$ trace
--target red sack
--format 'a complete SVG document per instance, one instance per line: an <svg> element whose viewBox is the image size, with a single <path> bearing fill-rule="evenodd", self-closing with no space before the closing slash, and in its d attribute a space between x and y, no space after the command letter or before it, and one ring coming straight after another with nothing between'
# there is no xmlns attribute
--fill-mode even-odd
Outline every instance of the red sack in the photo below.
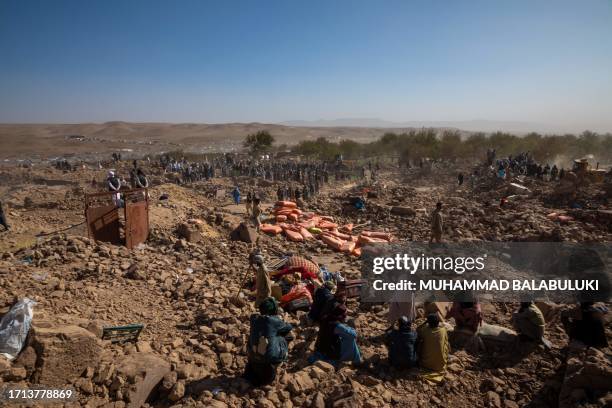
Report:
<svg viewBox="0 0 612 408"><path fill-rule="evenodd" d="M311 261L301 256L297 255L293 255L287 260L286 267L303 267L318 276L320 273L320 269L318 265Z"/></svg>
<svg viewBox="0 0 612 408"><path fill-rule="evenodd" d="M285 295L281 297L280 304L282 306L292 301L297 299L304 298L308 299L309 303L312 303L312 297L305 284L298 284L293 286L289 292Z"/></svg>

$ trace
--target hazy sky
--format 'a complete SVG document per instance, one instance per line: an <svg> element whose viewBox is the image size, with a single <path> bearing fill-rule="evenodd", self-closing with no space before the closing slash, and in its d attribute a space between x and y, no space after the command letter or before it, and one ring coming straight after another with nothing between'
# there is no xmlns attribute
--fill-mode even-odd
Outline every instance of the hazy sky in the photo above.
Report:
<svg viewBox="0 0 612 408"><path fill-rule="evenodd" d="M116 120L186 122L269 122L364 117L400 121L451 121L476 119L533 122L612 131L612 0L408 1L337 0L305 1L229 0L207 1L102 0L96 1L0 0L0 122L76 122Z"/></svg>

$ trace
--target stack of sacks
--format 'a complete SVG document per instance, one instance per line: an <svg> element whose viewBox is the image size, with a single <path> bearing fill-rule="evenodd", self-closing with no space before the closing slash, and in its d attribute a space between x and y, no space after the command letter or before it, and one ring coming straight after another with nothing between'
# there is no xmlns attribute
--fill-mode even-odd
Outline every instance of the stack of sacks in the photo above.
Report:
<svg viewBox="0 0 612 408"><path fill-rule="evenodd" d="M361 247L373 243L388 243L392 241L393 237L390 233L371 231L365 231L357 236L340 232L342 230L346 231L348 226L344 226L339 229L335 229L321 233L321 240L327 244L331 248L337 251L350 253L356 256L361 256Z"/></svg>
<svg viewBox="0 0 612 408"><path fill-rule="evenodd" d="M290 201L278 201L274 208L275 219L277 224L262 224L261 229L265 233L278 234L283 231L288 239L295 242L301 242L311 240L317 237L334 250L360 256L362 246L374 243L387 243L393 240L392 234L385 232L365 231L357 236L352 235L353 224L349 224L339 227L331 216L322 216L309 212L304 212L297 208L297 204Z"/></svg>

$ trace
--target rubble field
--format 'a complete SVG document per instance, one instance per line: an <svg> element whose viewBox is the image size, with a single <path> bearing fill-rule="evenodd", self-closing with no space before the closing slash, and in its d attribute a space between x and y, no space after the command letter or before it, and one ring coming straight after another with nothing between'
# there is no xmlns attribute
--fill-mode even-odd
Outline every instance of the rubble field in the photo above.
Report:
<svg viewBox="0 0 612 408"><path fill-rule="evenodd" d="M236 182L245 190L250 187L263 197L264 217L271 216L278 184L255 179L222 177L180 186L157 169L146 169L151 178L149 239L134 250L88 239L84 219L84 193L101 190L91 180L104 181L107 171L88 168L67 173L45 165L28 168L0 168L0 192L11 230L0 232L0 317L20 298L34 299L34 316L26 344L13 362L0 356L0 389L3 385L64 387L69 384L77 393L76 399L65 406L102 407L380 407L612 407L612 350L570 348L558 314L571 306L550 304L543 311L547 319L546 334L553 347L536 346L490 347L475 353L453 348L443 383L430 384L415 373L391 370L381 336L388 326L386 305L348 300L349 320L359 334L358 343L367 364L357 367L346 365L337 369L322 361L310 366L306 360L313 350L318 328L307 325L304 311L281 316L295 327L288 362L281 365L275 384L257 389L241 378L246 363L249 316L257 311L244 278L249 267L248 256L255 243L229 239L231 232L247 218L244 205L234 205L229 194ZM318 195L306 202L307 210L330 216L340 225L351 223L390 233L397 240L429 241L431 211L438 200L444 202L445 240L612 242L612 208L605 194L592 184L580 191L581 208L571 208L553 199L554 184L523 177L502 182L483 176L457 184L457 165L432 168L430 172L383 167L375 181L363 186L360 179L331 180ZM360 278L360 260L355 256L334 251L320 241L291 242L281 235L258 234L258 243L267 258L291 251L352 279ZM483 303L484 321L511 328L511 315L519 304ZM114 343L102 339L103 327L144 324L137 342ZM345 198L366 188L368 198L364 211L347 209ZM500 206L500 199L512 193L511 181L529 189ZM551 218L550 213L565 214L568 219ZM609 319L606 334L612 338Z"/></svg>

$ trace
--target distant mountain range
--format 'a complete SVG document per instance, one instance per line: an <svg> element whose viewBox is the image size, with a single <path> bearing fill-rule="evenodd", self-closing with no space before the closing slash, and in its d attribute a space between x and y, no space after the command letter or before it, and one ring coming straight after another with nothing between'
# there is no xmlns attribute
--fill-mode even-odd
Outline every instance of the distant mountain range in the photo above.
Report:
<svg viewBox="0 0 612 408"><path fill-rule="evenodd" d="M544 124L531 122L507 121L474 120L466 121L418 121L398 122L388 121L376 118L345 118L340 119L308 121L300 120L290 121L279 123L286 126L309 127L354 127L377 128L451 128L469 131L481 131L485 132L504 131L516 133L526 133L535 131L545 133L569 131L561 128Z"/></svg>

